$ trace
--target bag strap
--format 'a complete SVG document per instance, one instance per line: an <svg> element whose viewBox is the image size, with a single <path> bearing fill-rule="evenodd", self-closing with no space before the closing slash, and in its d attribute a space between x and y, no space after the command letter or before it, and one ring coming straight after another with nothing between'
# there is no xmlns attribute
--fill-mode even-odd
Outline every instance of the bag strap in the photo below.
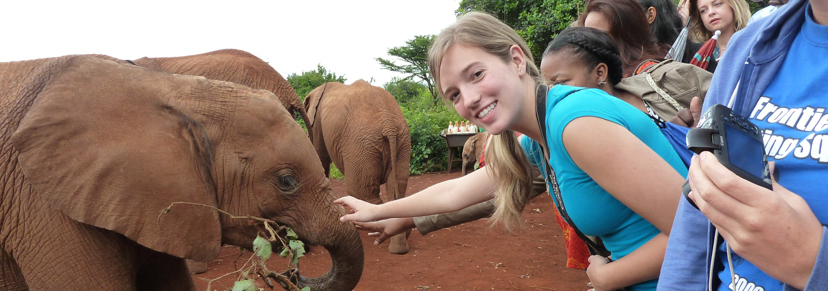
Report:
<svg viewBox="0 0 828 291"><path fill-rule="evenodd" d="M658 127L662 129L667 127L666 126L666 121L656 114L654 110L652 108L647 101L642 100L647 110L646 114L655 122Z"/></svg>
<svg viewBox="0 0 828 291"><path fill-rule="evenodd" d="M677 110L681 110L685 108L682 106L673 98L670 95L657 85L652 77L651 73L663 65L669 62L672 62L672 60L667 60L649 68L643 73L648 84L660 97L666 101Z"/></svg>
<svg viewBox="0 0 828 291"><path fill-rule="evenodd" d="M551 185L551 191L556 202L556 208L562 217L572 228L579 237L587 244L590 254L595 255L600 255L606 257L612 255L603 244L600 238L596 238L597 242L583 234L576 226L567 213L563 201L555 173L549 163L549 148L546 142L546 104L548 92L548 87L541 85L537 88L536 97L536 114L542 136L542 140L540 143L543 149L543 153L546 160L543 163L545 166L547 174L545 178L547 185ZM562 99L570 95L584 89L582 88L567 93Z"/></svg>

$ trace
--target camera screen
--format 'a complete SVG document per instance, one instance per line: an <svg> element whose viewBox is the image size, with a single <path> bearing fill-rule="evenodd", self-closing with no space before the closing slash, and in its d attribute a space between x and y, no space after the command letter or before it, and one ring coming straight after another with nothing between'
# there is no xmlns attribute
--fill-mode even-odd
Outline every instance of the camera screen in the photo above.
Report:
<svg viewBox="0 0 828 291"><path fill-rule="evenodd" d="M763 178L764 164L763 165L764 146L762 142L754 139L745 133L726 123L725 123L729 162L734 165L759 178Z"/></svg>

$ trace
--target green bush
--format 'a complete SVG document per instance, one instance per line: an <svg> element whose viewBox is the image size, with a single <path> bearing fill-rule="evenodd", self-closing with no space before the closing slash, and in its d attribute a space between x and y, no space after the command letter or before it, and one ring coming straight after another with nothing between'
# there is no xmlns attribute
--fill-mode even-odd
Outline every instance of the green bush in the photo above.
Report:
<svg viewBox="0 0 828 291"><path fill-rule="evenodd" d="M411 137L411 151L410 174L417 175L427 172L444 171L447 166L447 149L445 141L439 134L452 121L463 120L451 106L441 102L435 105L429 91L423 88L419 91L418 95L411 98L405 103L400 105L408 123Z"/></svg>
<svg viewBox="0 0 828 291"><path fill-rule="evenodd" d="M341 173L335 165L336 164L332 163L330 165L330 177L331 179L340 180L340 181L344 179L344 175Z"/></svg>

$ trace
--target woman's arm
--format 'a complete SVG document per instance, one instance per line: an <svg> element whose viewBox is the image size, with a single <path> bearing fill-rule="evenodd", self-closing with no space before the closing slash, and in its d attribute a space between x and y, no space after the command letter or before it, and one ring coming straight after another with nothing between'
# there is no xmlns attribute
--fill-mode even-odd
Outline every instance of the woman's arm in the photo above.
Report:
<svg viewBox="0 0 828 291"><path fill-rule="evenodd" d="M658 278L666 247L669 238L661 232L649 241L626 256L609 264L607 260L600 256L593 256L589 258L590 264L587 270L587 273L593 286L598 290L615 290L642 282Z"/></svg>
<svg viewBox="0 0 828 291"><path fill-rule="evenodd" d="M353 221L362 222L375 221L390 218L421 216L456 211L477 203L493 198L494 189L494 181L487 170L479 170L465 176L436 184L410 196L379 205L370 204L350 196L342 197L334 202L351 208L351 213L342 217L341 221Z"/></svg>
<svg viewBox="0 0 828 291"><path fill-rule="evenodd" d="M680 197L678 208L671 231L661 270L659 275L658 290L663 291L704 290L708 287L707 277L709 264L707 251L713 241L708 234L710 221L697 209L692 206L684 197Z"/></svg>
<svg viewBox="0 0 828 291"><path fill-rule="evenodd" d="M565 127L562 138L564 146L573 161L604 189L625 205L648 221L665 234L669 235L678 204L684 178L662 158L623 126L597 117L581 117L573 120Z"/></svg>

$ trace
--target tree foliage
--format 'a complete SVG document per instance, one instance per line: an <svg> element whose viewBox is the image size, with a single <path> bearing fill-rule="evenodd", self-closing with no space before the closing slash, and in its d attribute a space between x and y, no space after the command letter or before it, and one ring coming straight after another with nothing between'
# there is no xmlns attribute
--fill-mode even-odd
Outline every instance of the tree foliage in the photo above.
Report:
<svg viewBox="0 0 828 291"><path fill-rule="evenodd" d="M394 77L387 83L383 86L385 90L389 92L396 99L398 103L402 105L414 99L423 91L430 93L425 85L411 80L410 79Z"/></svg>
<svg viewBox="0 0 828 291"><path fill-rule="evenodd" d="M290 84L303 101L307 94L315 88L327 82L340 82L344 83L347 79L343 75L337 76L334 72L329 72L320 64L318 64L317 69L312 71L305 71L298 75L294 73L289 75L287 79Z"/></svg>
<svg viewBox="0 0 828 291"><path fill-rule="evenodd" d="M768 6L770 1L771 0L747 0L751 15L764 8Z"/></svg>
<svg viewBox="0 0 828 291"><path fill-rule="evenodd" d="M526 41L535 60L536 65L540 64L540 57L547 44L563 30L576 20L578 15L584 7L584 0L542 0L538 1L524 0L462 0L456 13L458 16L471 11L485 12L491 14L511 27Z"/></svg>
<svg viewBox="0 0 828 291"><path fill-rule="evenodd" d="M384 69L401 73L406 75L405 79L417 79L425 84L434 100L438 100L438 95L436 91L433 79L428 66L427 55L429 49L434 40L435 35L419 35L410 40L406 41L406 46L395 47L388 50L388 54L401 60L403 64L398 64L391 60L380 58L375 58Z"/></svg>

